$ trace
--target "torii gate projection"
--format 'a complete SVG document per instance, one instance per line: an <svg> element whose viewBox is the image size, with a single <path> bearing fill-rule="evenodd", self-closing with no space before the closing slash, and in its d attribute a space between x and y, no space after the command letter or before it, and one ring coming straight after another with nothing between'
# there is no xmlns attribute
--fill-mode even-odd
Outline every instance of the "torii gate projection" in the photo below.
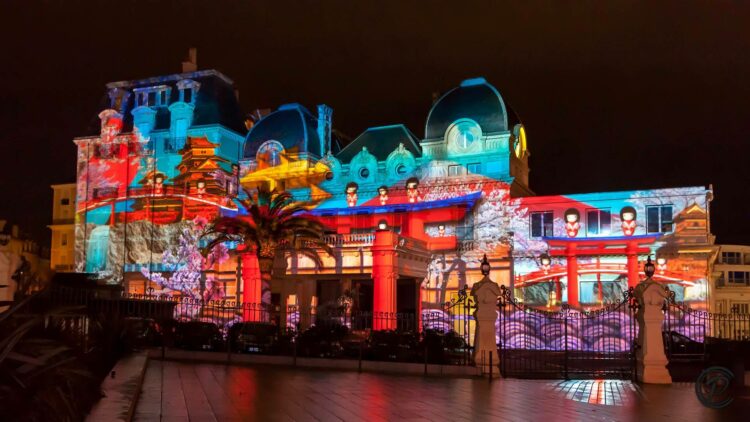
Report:
<svg viewBox="0 0 750 422"><path fill-rule="evenodd" d="M558 301L562 296L562 286L559 278L567 277L568 303L571 307L580 307L578 278L580 274L610 274L627 275L628 287L633 287L637 285L644 274L639 265L638 256L648 255L653 251L646 245L652 245L656 240L658 236L646 236L634 236L626 239L620 238L601 238L581 239L559 238L544 238L550 248L549 253L550 257L566 257L566 265L556 265L544 268L522 275L516 276L514 284L518 287L526 287L544 282L552 281L556 283L556 294ZM699 276L685 272L659 269L652 279L659 281L686 286L690 285L699 280ZM594 263L579 265L578 258L584 256L627 256L627 264L600 263L599 259ZM602 289L600 284L599 293L599 300L601 301Z"/></svg>

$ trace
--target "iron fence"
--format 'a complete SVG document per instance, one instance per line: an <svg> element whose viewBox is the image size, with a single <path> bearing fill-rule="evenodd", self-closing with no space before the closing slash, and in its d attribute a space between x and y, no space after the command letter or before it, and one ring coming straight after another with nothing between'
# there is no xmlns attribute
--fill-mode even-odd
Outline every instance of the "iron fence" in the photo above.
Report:
<svg viewBox="0 0 750 422"><path fill-rule="evenodd" d="M501 287L503 293L499 301L499 316L497 334L501 355L500 364L502 376L525 378L615 378L632 379L635 373L635 343L638 333L635 315L637 307L632 290L626 291L621 302L595 311L581 312L564 306L558 311L544 311L527 307L513 299L508 289Z"/></svg>
<svg viewBox="0 0 750 422"><path fill-rule="evenodd" d="M320 307L278 306L222 300L206 301L187 297L153 294L128 294L117 291L61 287L57 286L42 292L25 312L32 313L55 307L75 308L75 315L64 322L83 344L89 340L92 326L106 320L128 336L134 347L161 346L200 350L225 351L229 353L253 353L311 357L342 358L461 365L472 364L473 319L465 288L457 299L437 309L428 309L413 313L382 313L352 309L348 306Z"/></svg>

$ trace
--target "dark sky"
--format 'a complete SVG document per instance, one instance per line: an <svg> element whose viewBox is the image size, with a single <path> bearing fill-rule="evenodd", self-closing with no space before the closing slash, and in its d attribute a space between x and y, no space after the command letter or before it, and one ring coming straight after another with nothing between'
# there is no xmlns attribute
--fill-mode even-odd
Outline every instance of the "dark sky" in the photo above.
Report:
<svg viewBox="0 0 750 422"><path fill-rule="evenodd" d="M245 110L291 102L312 106L322 102L334 107L334 126L353 137L369 126L403 122L421 138L433 91L446 91L468 77L483 76L493 83L526 125L531 153L531 187L539 194L549 194L713 184L716 198L711 206L713 231L722 243L750 243L749 183L750 173L750 1L520 1L508 4L497 1L232 1L152 1L86 2L72 1L4 2L0 8L0 141L5 153L0 176L0 217L17 221L47 244L51 209L51 184L75 181L75 136L82 135L97 113L105 82L177 73L189 46L197 46L199 69L216 68L236 81Z"/></svg>

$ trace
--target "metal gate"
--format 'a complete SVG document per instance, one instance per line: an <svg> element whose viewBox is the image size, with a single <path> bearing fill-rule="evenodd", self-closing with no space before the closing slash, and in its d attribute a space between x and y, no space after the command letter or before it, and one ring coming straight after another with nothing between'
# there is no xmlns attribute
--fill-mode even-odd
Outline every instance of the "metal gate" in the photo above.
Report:
<svg viewBox="0 0 750 422"><path fill-rule="evenodd" d="M508 289L503 288L498 304L500 313L498 332L501 357L500 362L501 372L504 377L560 379L635 379L635 342L638 332L636 317L637 303L634 299L632 289L625 292L622 302L594 311L576 311L564 305L557 311L545 311L527 307L512 298Z"/></svg>

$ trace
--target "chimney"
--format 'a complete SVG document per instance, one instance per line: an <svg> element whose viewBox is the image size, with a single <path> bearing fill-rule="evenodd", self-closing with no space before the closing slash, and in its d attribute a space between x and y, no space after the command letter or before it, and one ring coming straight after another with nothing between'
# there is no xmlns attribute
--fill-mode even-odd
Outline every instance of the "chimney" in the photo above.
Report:
<svg viewBox="0 0 750 422"><path fill-rule="evenodd" d="M333 109L324 104L317 105L318 117L317 131L320 142L320 156L322 157L330 151L331 139L331 126Z"/></svg>
<svg viewBox="0 0 750 422"><path fill-rule="evenodd" d="M182 62L182 73L188 73L197 71L197 49L193 47L189 49L188 56L188 60Z"/></svg>

